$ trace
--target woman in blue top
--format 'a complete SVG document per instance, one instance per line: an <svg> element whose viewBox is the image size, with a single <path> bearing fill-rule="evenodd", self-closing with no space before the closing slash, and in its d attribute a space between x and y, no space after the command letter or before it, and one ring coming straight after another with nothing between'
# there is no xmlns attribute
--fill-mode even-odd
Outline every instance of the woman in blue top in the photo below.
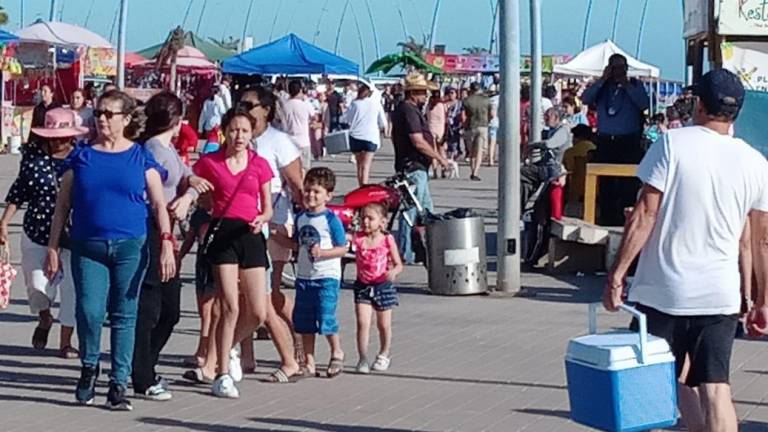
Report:
<svg viewBox="0 0 768 432"><path fill-rule="evenodd" d="M130 410L131 406L125 395L133 354L138 298L148 259L146 244L147 226L150 219L145 197L149 199L162 241L159 266L162 281L166 281L176 273L170 222L163 195L162 177L165 171L145 148L126 137L136 128L135 101L125 93L114 90L102 95L94 114L97 123L98 135L92 146L79 146L68 158L57 201L47 253L46 268L49 276L54 275L59 267L59 240L65 221L71 216L71 263L76 295L76 318L82 366L76 392L77 401L88 405L93 403L96 381L100 372L99 364L101 331L105 316L109 313L111 352L110 382L106 405L111 409Z"/></svg>

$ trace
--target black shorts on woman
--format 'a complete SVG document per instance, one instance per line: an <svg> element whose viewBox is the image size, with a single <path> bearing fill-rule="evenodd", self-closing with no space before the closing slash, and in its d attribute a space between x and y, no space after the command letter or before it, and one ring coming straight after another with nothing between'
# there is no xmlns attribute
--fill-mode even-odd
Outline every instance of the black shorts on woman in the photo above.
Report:
<svg viewBox="0 0 768 432"><path fill-rule="evenodd" d="M250 225L241 219L227 218L215 218L210 224L204 243L208 245L206 252L206 258L211 265L237 264L241 269L258 268L269 268L269 263L267 255L266 240L263 233L253 233Z"/></svg>

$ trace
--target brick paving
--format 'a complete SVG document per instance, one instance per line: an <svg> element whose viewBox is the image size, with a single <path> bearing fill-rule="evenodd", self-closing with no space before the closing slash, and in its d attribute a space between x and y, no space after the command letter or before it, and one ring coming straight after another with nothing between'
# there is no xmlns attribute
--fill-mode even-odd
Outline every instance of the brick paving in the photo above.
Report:
<svg viewBox="0 0 768 432"><path fill-rule="evenodd" d="M585 333L587 302L599 299L600 283L599 277L552 277L539 274L524 274L527 297L500 296L440 297L427 294L425 269L410 267L399 284L405 288L394 321L395 329L392 367L389 373L360 376L349 372L333 380L314 378L285 386L259 382L276 366L277 355L270 342L258 340L255 344L259 367L240 384L241 397L238 401L221 400L208 396L209 389L180 383L181 360L195 348L197 327L193 286L187 282L183 294L182 319L162 356L160 373L172 380L173 400L162 403L134 400L134 412L112 413L98 407L80 407L74 403L73 390L79 371L78 361L59 360L52 349L40 353L29 347L35 318L29 315L21 276L14 285L12 306L0 313L0 431L56 430L63 431L185 430L210 432L231 431L326 431L330 432L473 431L577 431L586 429L570 422L563 359L567 339ZM768 431L768 343L740 340L735 344L732 379L742 431ZM483 169L483 183L463 180L439 180L431 183L439 210L460 206L476 208L487 216L488 231L495 231L496 203L496 170ZM344 291L339 310L343 344L347 354L347 372L356 364L352 292ZM354 185L354 166L343 157L322 162L339 173L341 193ZM0 191L5 192L17 171L17 156L1 155L0 160ZM372 169L375 180L391 174L392 158L388 145ZM627 324L627 316L602 314L599 321L603 329ZM11 228L14 257L18 262L19 217ZM192 260L186 260L182 276L191 281ZM323 361L328 355L325 344L319 344L318 358ZM96 403L103 402L106 389L102 380ZM49 347L57 345L58 328L51 332ZM108 347L108 332L104 332L104 348Z"/></svg>

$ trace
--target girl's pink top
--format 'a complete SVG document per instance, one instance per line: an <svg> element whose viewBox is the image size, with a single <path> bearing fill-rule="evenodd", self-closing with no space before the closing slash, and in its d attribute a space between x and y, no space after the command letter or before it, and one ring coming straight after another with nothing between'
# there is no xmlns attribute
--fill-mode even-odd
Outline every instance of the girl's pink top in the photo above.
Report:
<svg viewBox="0 0 768 432"><path fill-rule="evenodd" d="M394 243L394 238L388 233L381 242L373 247L365 247L366 234L355 234L354 242L356 257L357 279L364 284L378 284L386 281L389 267L391 249L390 245Z"/></svg>
<svg viewBox="0 0 768 432"><path fill-rule="evenodd" d="M257 216L261 214L261 186L273 179L273 173L267 161L252 151L248 150L249 161L247 167L234 175L226 163L226 154L224 149L216 152L204 155L193 165L193 172L198 176L204 178L214 185L212 218L228 218L239 219L250 223ZM243 176L245 176L237 191L236 196L232 199L238 184Z"/></svg>

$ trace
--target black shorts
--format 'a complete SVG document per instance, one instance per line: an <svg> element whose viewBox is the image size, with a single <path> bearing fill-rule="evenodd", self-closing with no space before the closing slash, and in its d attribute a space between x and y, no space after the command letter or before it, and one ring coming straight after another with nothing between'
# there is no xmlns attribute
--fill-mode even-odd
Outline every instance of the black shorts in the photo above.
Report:
<svg viewBox="0 0 768 432"><path fill-rule="evenodd" d="M225 218L212 220L205 238L205 244L209 244L205 257L211 265L235 264L244 269L261 267L265 268L269 267L267 255L266 242L263 233L253 234L250 225L243 220Z"/></svg>
<svg viewBox="0 0 768 432"><path fill-rule="evenodd" d="M684 379L684 383L690 387L695 387L705 383L729 383L730 363L733 344L738 323L738 315L678 316L669 315L652 308L639 304L635 307L641 312L646 314L648 331L652 335L665 339L669 344L676 360L676 372L679 379ZM680 377L687 355L690 361L690 365L687 377ZM637 319L633 319L629 329L638 331Z"/></svg>
<svg viewBox="0 0 768 432"><path fill-rule="evenodd" d="M350 136L349 139L349 145L351 153L368 152L376 152L378 148L373 142L364 140L357 139Z"/></svg>

